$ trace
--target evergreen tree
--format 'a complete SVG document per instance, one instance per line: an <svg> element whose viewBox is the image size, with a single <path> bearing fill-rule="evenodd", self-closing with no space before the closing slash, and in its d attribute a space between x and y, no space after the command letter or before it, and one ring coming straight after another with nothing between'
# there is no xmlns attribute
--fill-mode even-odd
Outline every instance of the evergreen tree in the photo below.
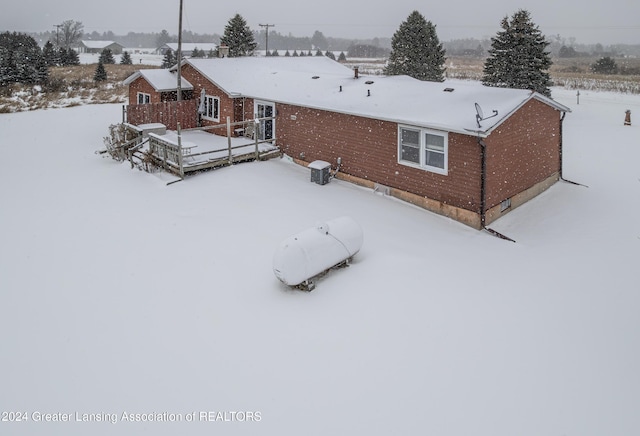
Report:
<svg viewBox="0 0 640 436"><path fill-rule="evenodd" d="M66 61L65 65L80 65L80 61L78 53L74 50L74 49L70 48L66 51Z"/></svg>
<svg viewBox="0 0 640 436"><path fill-rule="evenodd" d="M338 58L338 62L346 62L347 60L346 56L344 52L341 52Z"/></svg>
<svg viewBox="0 0 640 436"><path fill-rule="evenodd" d="M270 56L279 56L279 52L276 50L274 50L272 51Z"/></svg>
<svg viewBox="0 0 640 436"><path fill-rule="evenodd" d="M107 74L106 70L102 61L99 61L99 62L94 75L94 81L98 82L107 80Z"/></svg>
<svg viewBox="0 0 640 436"><path fill-rule="evenodd" d="M420 80L435 81L439 82L444 80L445 51L438 38L435 27L431 22L426 20L418 11L413 11L394 34L392 38L392 50L385 71L386 75L407 75Z"/></svg>
<svg viewBox="0 0 640 436"><path fill-rule="evenodd" d="M203 58L205 55L203 49L202 51L195 47L192 52L191 55L192 58Z"/></svg>
<svg viewBox="0 0 640 436"><path fill-rule="evenodd" d="M525 10L519 10L511 18L505 17L501 23L502 30L492 40L489 57L485 60L482 83L488 86L503 87L533 90L547 96L551 95L550 89L551 81L548 71L552 63L549 52L544 51L549 44L539 29L531 20L529 12Z"/></svg>
<svg viewBox="0 0 640 436"><path fill-rule="evenodd" d="M49 66L53 66L57 65L58 61L58 57L56 51L52 42L47 40L43 48L43 55L45 63Z"/></svg>
<svg viewBox="0 0 640 436"><path fill-rule="evenodd" d="M618 67L614 59L607 56L608 57L603 57L598 60L591 66L591 70L595 73L600 74L618 74Z"/></svg>
<svg viewBox="0 0 640 436"><path fill-rule="evenodd" d="M166 69L173 67L177 62L176 63L176 58L172 50L168 49L165 53L161 66L161 68Z"/></svg>
<svg viewBox="0 0 640 436"><path fill-rule="evenodd" d="M68 52L65 47L60 47L57 51L57 63L59 66L63 66L67 65L68 61Z"/></svg>
<svg viewBox="0 0 640 436"><path fill-rule="evenodd" d="M99 62L103 63L104 64L115 64L115 59L111 50L112 49L104 48L100 55Z"/></svg>
<svg viewBox="0 0 640 436"><path fill-rule="evenodd" d="M323 54L321 50L319 49L317 50L316 51L315 56L323 56Z"/></svg>
<svg viewBox="0 0 640 436"><path fill-rule="evenodd" d="M13 52L6 47L0 45L0 86L6 86L7 84L16 82L15 62L13 56Z"/></svg>
<svg viewBox="0 0 640 436"><path fill-rule="evenodd" d="M233 57L252 56L257 46L252 32L244 19L240 14L236 14L233 18L231 18L225 28L224 33L220 40L221 45L223 44L229 46L229 57Z"/></svg>
<svg viewBox="0 0 640 436"><path fill-rule="evenodd" d="M132 65L132 60L130 55L128 51L124 51L121 58L120 64L125 65Z"/></svg>
<svg viewBox="0 0 640 436"><path fill-rule="evenodd" d="M14 33L5 32L0 35L0 86L17 82L28 84L45 84L48 78L48 69L42 51L33 37L25 34L13 32Z"/></svg>
<svg viewBox="0 0 640 436"><path fill-rule="evenodd" d="M326 56L331 59L334 60L336 60L334 53L330 51L326 51Z"/></svg>
<svg viewBox="0 0 640 436"><path fill-rule="evenodd" d="M578 54L574 48L572 47L568 47L564 45L562 45L559 51L558 57L563 58L573 58L578 56Z"/></svg>
<svg viewBox="0 0 640 436"><path fill-rule="evenodd" d="M210 49L207 55L207 58L212 58L216 57L216 54L213 49Z"/></svg>
<svg viewBox="0 0 640 436"><path fill-rule="evenodd" d="M285 54L283 55L286 57L290 57L291 55L289 51L290 50L286 50Z"/></svg>

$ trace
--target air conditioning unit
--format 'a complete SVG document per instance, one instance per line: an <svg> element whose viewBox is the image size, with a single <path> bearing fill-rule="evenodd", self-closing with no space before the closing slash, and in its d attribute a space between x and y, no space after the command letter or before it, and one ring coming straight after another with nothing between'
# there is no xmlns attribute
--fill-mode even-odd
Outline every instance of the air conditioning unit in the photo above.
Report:
<svg viewBox="0 0 640 436"><path fill-rule="evenodd" d="M308 166L311 170L311 181L320 185L324 185L330 182L330 175L331 165L329 162L317 160L312 162Z"/></svg>

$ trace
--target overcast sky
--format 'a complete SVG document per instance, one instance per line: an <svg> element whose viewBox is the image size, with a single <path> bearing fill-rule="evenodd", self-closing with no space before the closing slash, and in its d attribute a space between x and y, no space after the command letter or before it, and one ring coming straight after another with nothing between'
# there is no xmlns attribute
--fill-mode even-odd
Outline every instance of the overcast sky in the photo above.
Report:
<svg viewBox="0 0 640 436"><path fill-rule="evenodd" d="M252 29L259 30L259 24L275 24L274 31L295 36L311 36L316 29L326 36L352 38L390 37L413 10L417 10L436 26L440 41L471 37L480 38L493 36L498 31L501 19L521 8L529 10L533 20L547 37L558 34L565 38L575 37L577 43L640 43L640 0L519 0L450 0L433 2L410 0L376 1L366 0L324 0L316 2L266 1L249 0L216 2L209 0L184 0L183 28L198 33L223 33L225 24L237 12L244 17ZM179 0L116 0L88 1L66 0L0 0L2 5L0 17L0 31L42 31L54 29L54 25L69 19L83 22L86 33L112 31L119 36L131 32L158 32L163 29L177 35Z"/></svg>

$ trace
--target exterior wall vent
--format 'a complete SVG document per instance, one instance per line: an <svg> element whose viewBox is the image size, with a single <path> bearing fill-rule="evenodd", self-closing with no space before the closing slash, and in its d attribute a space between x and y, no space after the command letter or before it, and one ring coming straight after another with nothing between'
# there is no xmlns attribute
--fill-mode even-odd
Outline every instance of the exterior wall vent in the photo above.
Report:
<svg viewBox="0 0 640 436"><path fill-rule="evenodd" d="M511 208L511 198L507 198L509 199L506 199L501 202L500 211L503 212Z"/></svg>
<svg viewBox="0 0 640 436"><path fill-rule="evenodd" d="M449 88L444 88L444 92L453 92L454 90L454 88L447 87Z"/></svg>

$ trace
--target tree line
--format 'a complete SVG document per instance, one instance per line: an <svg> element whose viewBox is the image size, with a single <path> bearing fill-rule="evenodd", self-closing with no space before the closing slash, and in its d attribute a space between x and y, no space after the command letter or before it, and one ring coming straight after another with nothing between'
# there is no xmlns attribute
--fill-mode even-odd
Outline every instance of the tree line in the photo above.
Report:
<svg viewBox="0 0 640 436"><path fill-rule="evenodd" d="M49 81L49 67L58 66L71 66L80 64L79 55L73 48L57 47L49 40L42 49L31 35L15 32L0 33L0 88L13 83L19 83L29 85L47 85ZM95 81L107 80L104 64L115 64L115 59L110 49L104 49L101 54L94 78ZM128 52L124 52L121 58L121 64L131 64L132 60Z"/></svg>
<svg viewBox="0 0 640 436"><path fill-rule="evenodd" d="M546 95L550 94L549 87L551 82L548 71L552 62L548 48L550 44L532 20L529 11L519 10L511 17L505 16L500 23L501 30L492 38L488 50L481 45L465 49L478 56L486 50L488 54L483 69L482 83L491 86L531 89ZM391 39L390 49L380 47L377 40L374 44L352 43L348 48L348 57L372 57L389 56L384 72L388 75L406 75L422 80L443 81L446 73L445 67L446 51L437 34L435 25L417 11L413 11L399 27ZM83 35L83 24L69 19L56 28L55 42L51 39L41 48L32 36L16 32L0 34L0 85L16 82L31 84L46 83L48 75L48 67L59 65L79 65L78 53L73 49ZM233 57L254 55L258 45L256 38L260 34L251 30L242 16L236 13L225 27L224 34L219 37L220 44L228 47L228 56ZM312 46L307 50L301 50L300 55L295 48L292 56L312 55L311 47L315 50L315 55L325 55L333 58L332 41L317 30L310 38L299 41ZM607 56L592 65L592 71L614 73L618 71L613 60ZM110 51L102 53L94 79L98 81L106 78L103 64L114 63ZM173 38L164 29L157 37L157 43L168 42ZM167 58L162 64L165 68L176 64L176 59ZM131 63L129 53L125 52L120 63ZM567 57L574 53L565 46L560 52ZM273 31L269 37L276 45L279 35ZM276 51L267 51L267 56L280 54ZM196 56L204 57L205 53L196 52ZM344 52L339 57L344 60Z"/></svg>

